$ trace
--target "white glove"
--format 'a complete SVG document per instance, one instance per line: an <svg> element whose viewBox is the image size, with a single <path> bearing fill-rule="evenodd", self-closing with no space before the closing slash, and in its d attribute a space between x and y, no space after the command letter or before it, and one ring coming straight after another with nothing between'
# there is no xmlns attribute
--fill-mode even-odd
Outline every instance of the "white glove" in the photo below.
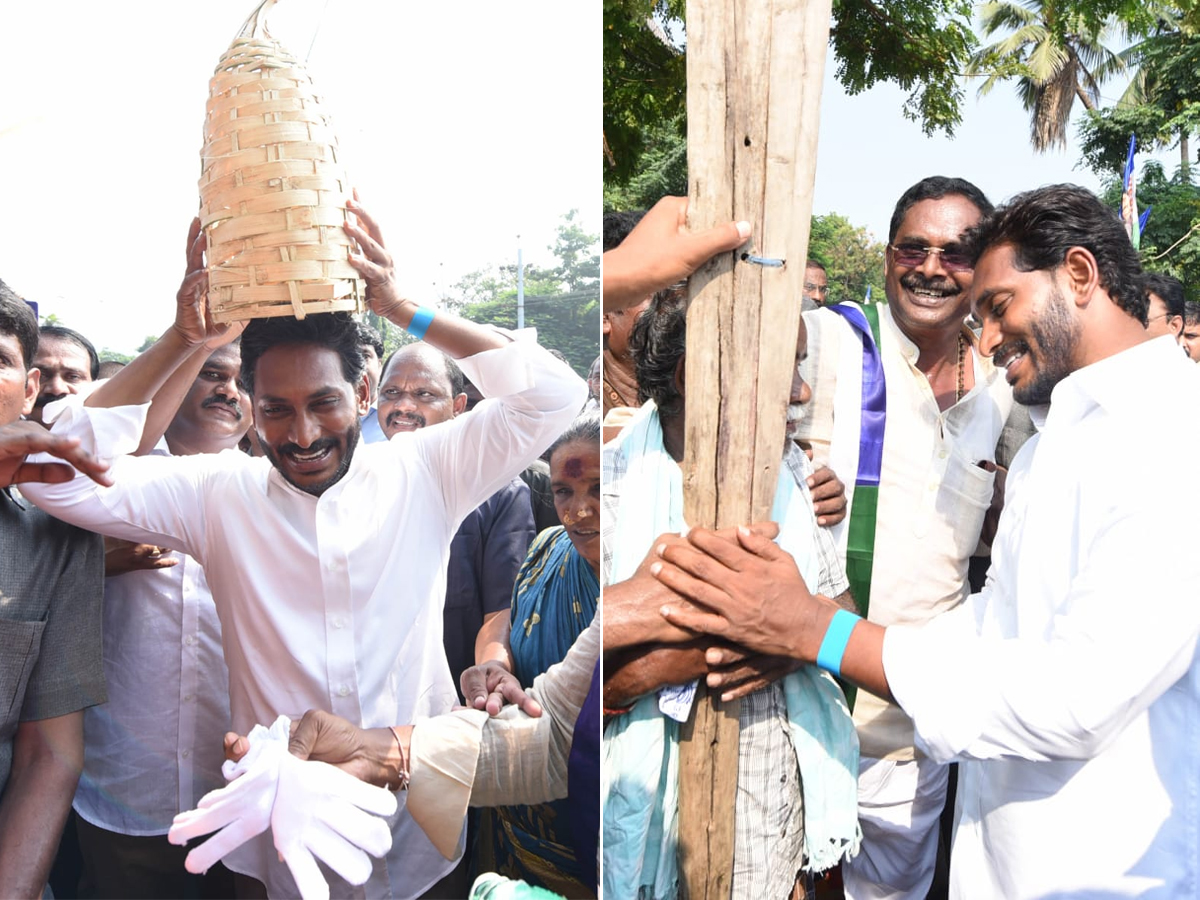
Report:
<svg viewBox="0 0 1200 900"><path fill-rule="evenodd" d="M382 857L391 849L392 835L387 822L378 816L390 816L396 812L397 802L391 791L370 785L331 765L321 762L301 760L289 754L279 767L279 780L271 822L275 847L288 866L304 900L328 900L329 889L313 857L319 858L350 884L363 885L371 875L372 865L368 855Z"/></svg>
<svg viewBox="0 0 1200 900"><path fill-rule="evenodd" d="M257 724L248 736L250 748L240 762L225 761L222 774L233 783L202 798L197 809L177 815L167 837L172 843L184 845L189 839L220 829L218 833L189 853L184 864L189 872L200 873L271 825L278 854L288 865L304 900L327 900L330 890L314 859L319 858L351 884L362 885L373 871L367 853L380 858L390 850L392 838L388 824L375 816L391 816L398 806L392 792L369 785L333 766L320 762L299 760L288 752L290 720L281 715L269 729Z"/></svg>
<svg viewBox="0 0 1200 900"><path fill-rule="evenodd" d="M227 854L268 828L275 799L280 761L287 754L290 721L282 715L269 729L257 724L248 736L250 748L240 762L225 761L222 774L233 783L223 788L209 792L199 801L197 809L177 814L168 833L168 841L181 846L191 839L215 831L219 832L189 853L185 861L186 870L193 873L203 873Z"/></svg>

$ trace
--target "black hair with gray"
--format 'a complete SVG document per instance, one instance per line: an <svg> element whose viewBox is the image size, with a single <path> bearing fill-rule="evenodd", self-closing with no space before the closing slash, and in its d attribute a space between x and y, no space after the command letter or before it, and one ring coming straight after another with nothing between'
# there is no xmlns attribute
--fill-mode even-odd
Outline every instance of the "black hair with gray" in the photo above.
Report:
<svg viewBox="0 0 1200 900"><path fill-rule="evenodd" d="M546 460L550 460L556 450L570 443L581 442L594 445L599 452L601 441L601 418L598 412L592 411L579 415L554 441L543 456Z"/></svg>
<svg viewBox="0 0 1200 900"><path fill-rule="evenodd" d="M40 339L50 338L69 341L81 347L88 355L90 376L93 381L98 378L100 363L98 354L93 344L82 334L68 327L57 325L45 325L40 328Z"/></svg>
<svg viewBox="0 0 1200 900"><path fill-rule="evenodd" d="M687 306L686 285L677 284L656 293L647 308L637 320L629 338L630 353L634 360L637 381L639 386L639 402L654 401L661 416L668 417L679 415L683 413L683 398L676 385L676 373L679 362L686 350L686 318Z"/></svg>
<svg viewBox="0 0 1200 900"><path fill-rule="evenodd" d="M254 395L256 368L260 358L265 352L277 346L289 344L311 344L329 349L338 354L345 380L355 387L361 381L365 370L365 362L358 323L349 313L335 312L308 315L303 319L295 319L289 316L254 319L247 325L241 337L241 381L250 394Z"/></svg>
<svg viewBox="0 0 1200 900"><path fill-rule="evenodd" d="M1074 185L1060 184L1043 187L1017 195L986 218L968 234L966 250L976 263L986 249L999 245L1010 245L1013 250L1013 264L1018 271L1050 271L1061 265L1072 248L1085 248L1096 260L1100 284L1119 307L1146 326L1148 305L1140 259L1115 211L1105 205L1090 190Z"/></svg>
<svg viewBox="0 0 1200 900"><path fill-rule="evenodd" d="M0 279L0 334L12 335L16 338L21 349L25 369L31 368L37 350L39 339L39 328L36 316L29 304Z"/></svg>
<svg viewBox="0 0 1200 900"><path fill-rule="evenodd" d="M972 183L961 178L941 176L931 176L923 179L905 191L897 202L889 225L888 244L892 243L908 210L918 202L954 195L962 196L978 208L984 216L989 215L994 209L993 205L982 191Z"/></svg>

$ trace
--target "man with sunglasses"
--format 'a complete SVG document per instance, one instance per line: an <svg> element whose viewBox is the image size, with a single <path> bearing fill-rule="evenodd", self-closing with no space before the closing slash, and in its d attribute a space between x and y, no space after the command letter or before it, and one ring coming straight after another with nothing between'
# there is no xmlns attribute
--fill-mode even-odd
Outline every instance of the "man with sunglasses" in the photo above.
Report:
<svg viewBox="0 0 1200 900"><path fill-rule="evenodd" d="M924 179L903 193L892 216L885 262L886 305L838 304L804 314L809 329L809 356L804 374L816 393L796 439L813 447L817 461L831 466L847 484L850 514L834 531L860 612L881 625L922 622L962 602L968 594L967 570L993 497L996 446L1012 404L1011 391L964 325L974 266L963 245L964 236L993 207L980 190L965 180L938 176ZM945 802L949 770L915 753L912 722L899 706L862 691L853 700L862 753L859 782L859 816L863 831L862 852L843 867L847 898L925 898L932 882L937 855L939 817Z"/></svg>

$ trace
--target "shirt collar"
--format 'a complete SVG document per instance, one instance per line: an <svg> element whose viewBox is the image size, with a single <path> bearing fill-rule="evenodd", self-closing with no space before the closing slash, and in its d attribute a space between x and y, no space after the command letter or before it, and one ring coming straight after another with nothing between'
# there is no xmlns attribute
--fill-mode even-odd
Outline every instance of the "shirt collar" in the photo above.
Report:
<svg viewBox="0 0 1200 900"><path fill-rule="evenodd" d="M1069 375L1053 389L1049 411L1042 416L1043 422L1052 414L1055 421L1078 421L1093 407L1100 407L1113 414L1148 413L1171 384L1179 384L1182 379L1197 377L1197 366L1180 353L1176 342L1169 335L1145 341L1079 369Z"/></svg>

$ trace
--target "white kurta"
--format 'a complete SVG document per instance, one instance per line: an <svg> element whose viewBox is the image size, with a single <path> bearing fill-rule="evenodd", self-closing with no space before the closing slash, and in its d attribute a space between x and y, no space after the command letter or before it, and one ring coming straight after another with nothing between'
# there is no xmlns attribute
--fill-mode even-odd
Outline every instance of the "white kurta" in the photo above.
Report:
<svg viewBox="0 0 1200 900"><path fill-rule="evenodd" d="M1009 475L1007 500L996 539L988 586L965 604L921 628L893 626L884 639L884 664L893 692L916 726L918 746L938 761L961 760L950 895L961 898L1140 897L1200 897L1200 665L1196 654L1200 623L1200 572L1195 565L1195 510L1200 507L1200 481L1187 475L1186 462L1200 445L1200 372L1169 338L1159 338L1077 371L1056 387L1048 413L1035 417L1041 432L1020 451Z"/></svg>
<svg viewBox="0 0 1200 900"><path fill-rule="evenodd" d="M280 713L297 717L309 708L323 708L367 728L407 722L449 711L457 698L442 648L442 611L449 543L462 518L530 463L571 422L586 396L586 386L563 364L532 343L518 342L459 361L466 375L490 398L468 414L394 442L358 446L347 475L317 498L289 485L267 460L229 451L213 456L120 458L113 465L114 487L100 488L86 478L30 491L31 499L58 517L98 532L188 552L204 566L223 627L233 726L243 734L255 723L270 723ZM393 828L393 849L363 890L335 884L334 894L417 897L451 868L401 806ZM73 428L104 457L129 452L139 436L144 409L86 410L70 407L54 431ZM294 895L294 884L265 834L226 860L232 867L264 880L272 897Z"/></svg>

